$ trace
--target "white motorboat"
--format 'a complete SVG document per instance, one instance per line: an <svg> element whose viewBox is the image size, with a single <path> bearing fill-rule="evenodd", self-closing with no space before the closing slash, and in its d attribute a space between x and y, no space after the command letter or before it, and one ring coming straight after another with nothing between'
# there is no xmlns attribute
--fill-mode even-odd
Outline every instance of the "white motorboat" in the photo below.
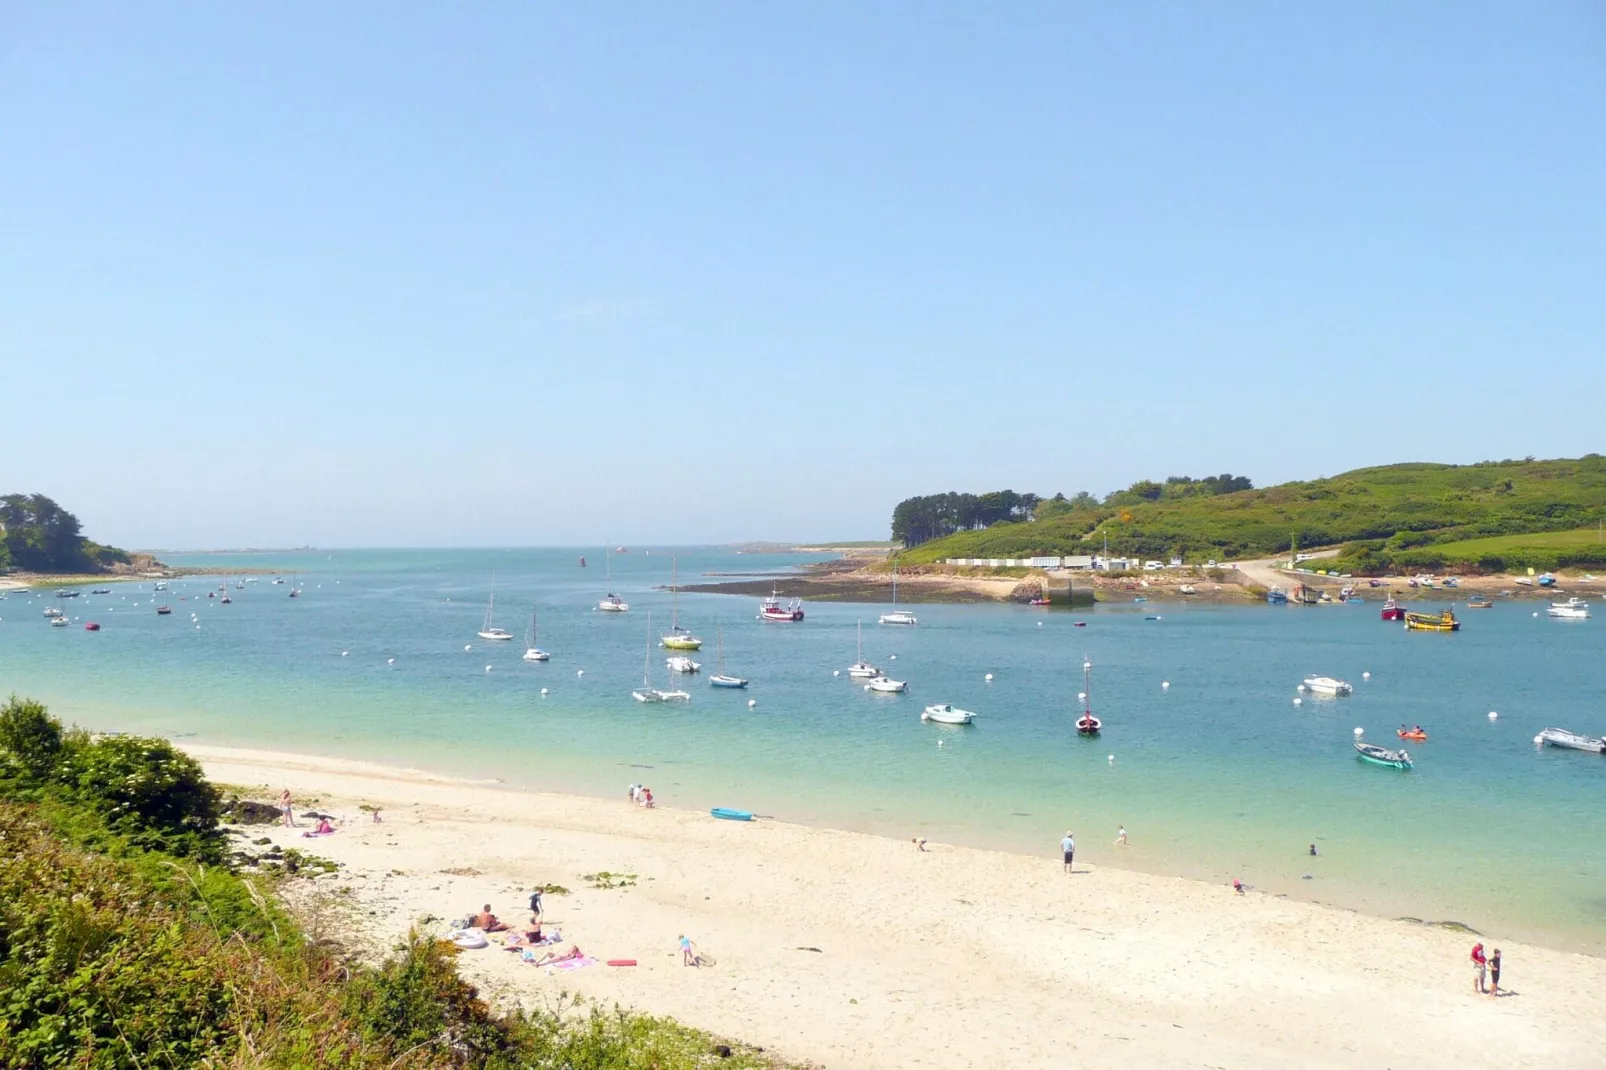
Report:
<svg viewBox="0 0 1606 1070"><path fill-rule="evenodd" d="M549 660L550 654L537 645L537 626L536 611L533 607L531 624L526 636L526 650L522 656L523 660L533 662L543 662Z"/></svg>
<svg viewBox="0 0 1606 1070"><path fill-rule="evenodd" d="M858 654L857 661L846 669L850 678L861 678L866 679L881 676L881 670L865 661L862 654L862 620L858 624Z"/></svg>
<svg viewBox="0 0 1606 1070"><path fill-rule="evenodd" d="M1587 619L1590 615L1588 602L1575 597L1570 597L1566 603L1551 603L1546 613L1550 616L1561 619Z"/></svg>
<svg viewBox="0 0 1606 1070"><path fill-rule="evenodd" d="M973 712L955 708L948 703L927 706L921 714L922 721L927 721L946 724L966 725L971 723L975 715Z"/></svg>
<svg viewBox="0 0 1606 1070"><path fill-rule="evenodd" d="M1325 695L1334 697L1349 695L1354 691L1352 685L1346 682L1329 677L1321 676L1306 677L1303 683L1303 687L1315 694Z"/></svg>
<svg viewBox="0 0 1606 1070"><path fill-rule="evenodd" d="M51 627L67 627L71 621L64 615L60 615L55 617L51 618L50 623Z"/></svg>
<svg viewBox="0 0 1606 1070"><path fill-rule="evenodd" d="M919 622L914 615L897 609L897 572L894 568L892 584L892 597L893 609L887 613L879 616L879 624L898 625L915 625Z"/></svg>
<svg viewBox="0 0 1606 1070"><path fill-rule="evenodd" d="M1562 729L1546 727L1540 734L1540 741L1546 745L1595 753L1606 754L1606 741L1599 737L1584 736Z"/></svg>
<svg viewBox="0 0 1606 1070"><path fill-rule="evenodd" d="M63 616L63 612L60 608L51 607L43 610L43 616L47 618L59 618Z"/></svg>
<svg viewBox="0 0 1606 1070"><path fill-rule="evenodd" d="M671 672L684 674L700 672L701 664L686 656L682 655L674 655L666 658L666 664Z"/></svg>
<svg viewBox="0 0 1606 1070"><path fill-rule="evenodd" d="M800 599L794 598L783 605L777 591L773 587L771 596L762 600L758 617L762 620L785 622L801 622L805 616Z"/></svg>
<svg viewBox="0 0 1606 1070"><path fill-rule="evenodd" d="M630 606L610 590L598 605L599 610L607 612L628 612ZM611 587L611 553L605 549L605 583Z"/></svg>
<svg viewBox="0 0 1606 1070"><path fill-rule="evenodd" d="M509 641L514 638L512 634L504 629L494 626L493 620L494 614L494 575L488 606L481 629L477 634L480 638L492 641Z"/></svg>
<svg viewBox="0 0 1606 1070"><path fill-rule="evenodd" d="M907 683L881 675L869 680L865 686L867 690L880 693L904 693L907 689Z"/></svg>

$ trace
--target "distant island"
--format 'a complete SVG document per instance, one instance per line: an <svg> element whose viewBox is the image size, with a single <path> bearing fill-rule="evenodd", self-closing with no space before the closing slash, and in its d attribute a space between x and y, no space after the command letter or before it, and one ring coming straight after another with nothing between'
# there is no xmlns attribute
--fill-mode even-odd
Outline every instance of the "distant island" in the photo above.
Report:
<svg viewBox="0 0 1606 1070"><path fill-rule="evenodd" d="M83 536L79 519L44 494L0 495L0 575L17 572L47 576L129 573L161 565L154 558L94 542Z"/></svg>

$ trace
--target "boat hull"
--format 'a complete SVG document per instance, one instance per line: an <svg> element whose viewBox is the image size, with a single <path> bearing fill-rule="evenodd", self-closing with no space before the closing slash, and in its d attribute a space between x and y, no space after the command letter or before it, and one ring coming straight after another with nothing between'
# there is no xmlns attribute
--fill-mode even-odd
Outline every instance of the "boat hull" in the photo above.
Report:
<svg viewBox="0 0 1606 1070"><path fill-rule="evenodd" d="M693 651L699 650L703 644L701 640L681 637L663 637L660 642L665 649Z"/></svg>
<svg viewBox="0 0 1606 1070"><path fill-rule="evenodd" d="M718 819L748 822L754 820L754 815L747 811L724 807L713 807L710 811L711 816Z"/></svg>
<svg viewBox="0 0 1606 1070"><path fill-rule="evenodd" d="M1541 742L1545 745L1606 755L1606 741L1601 738L1582 736L1563 729L1545 728L1540 735Z"/></svg>
<svg viewBox="0 0 1606 1070"><path fill-rule="evenodd" d="M719 688L739 689L746 688L750 682L746 679L720 675L710 677L711 686Z"/></svg>

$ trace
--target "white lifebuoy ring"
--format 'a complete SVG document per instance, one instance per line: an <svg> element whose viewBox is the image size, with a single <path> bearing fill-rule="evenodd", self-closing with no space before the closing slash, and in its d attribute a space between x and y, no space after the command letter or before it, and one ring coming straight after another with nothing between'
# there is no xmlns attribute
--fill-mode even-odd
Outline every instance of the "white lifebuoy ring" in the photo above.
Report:
<svg viewBox="0 0 1606 1070"><path fill-rule="evenodd" d="M448 935L451 942L460 949L482 949L488 946L488 941L484 934L477 930L457 930Z"/></svg>

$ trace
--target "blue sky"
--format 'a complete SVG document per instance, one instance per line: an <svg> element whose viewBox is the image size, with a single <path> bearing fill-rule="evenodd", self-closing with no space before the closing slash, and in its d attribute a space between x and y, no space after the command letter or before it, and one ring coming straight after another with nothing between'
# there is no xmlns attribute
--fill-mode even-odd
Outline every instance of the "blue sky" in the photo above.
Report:
<svg viewBox="0 0 1606 1070"><path fill-rule="evenodd" d="M51 4L0 7L0 492L43 490L77 512L92 536L133 546L548 544L880 537L899 498L950 489L1103 492L1141 478L1237 471L1265 484L1391 461L1574 455L1603 448L1606 402L1606 15L1598 4L927 4L421 4Z"/></svg>

